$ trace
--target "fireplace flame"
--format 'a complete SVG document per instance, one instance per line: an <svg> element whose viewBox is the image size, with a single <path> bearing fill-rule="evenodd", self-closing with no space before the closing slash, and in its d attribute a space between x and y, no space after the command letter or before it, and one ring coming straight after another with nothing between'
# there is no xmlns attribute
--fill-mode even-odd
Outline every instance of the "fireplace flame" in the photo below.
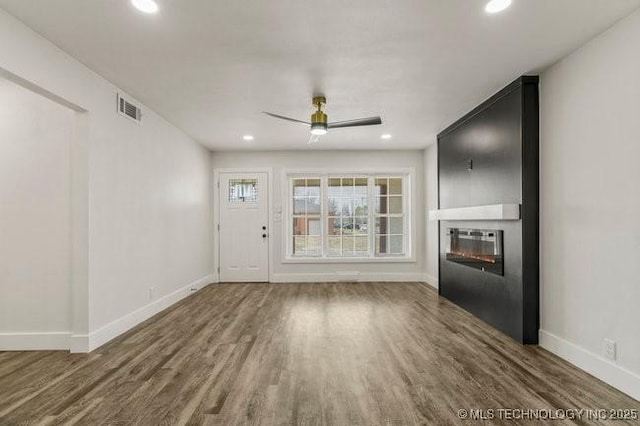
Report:
<svg viewBox="0 0 640 426"><path fill-rule="evenodd" d="M497 263L496 256L492 255L486 255L471 253L452 251L450 254L466 258L483 261L488 263L495 264Z"/></svg>

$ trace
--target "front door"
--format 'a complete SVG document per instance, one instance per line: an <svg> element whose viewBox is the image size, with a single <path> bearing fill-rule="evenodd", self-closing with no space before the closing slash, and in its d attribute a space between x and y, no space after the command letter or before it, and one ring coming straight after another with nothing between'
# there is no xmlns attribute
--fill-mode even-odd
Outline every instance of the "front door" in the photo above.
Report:
<svg viewBox="0 0 640 426"><path fill-rule="evenodd" d="M220 173L219 178L219 207L220 211L219 234L219 248L220 282L268 282L269 247L268 240L268 173Z"/></svg>

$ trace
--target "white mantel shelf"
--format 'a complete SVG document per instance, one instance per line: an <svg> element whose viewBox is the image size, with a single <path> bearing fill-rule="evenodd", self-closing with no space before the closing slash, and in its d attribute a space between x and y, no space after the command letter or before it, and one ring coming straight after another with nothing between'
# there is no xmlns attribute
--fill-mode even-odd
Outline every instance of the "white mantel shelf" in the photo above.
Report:
<svg viewBox="0 0 640 426"><path fill-rule="evenodd" d="M448 209L434 210L429 210L429 219L434 221L437 220L447 220L451 221L460 220L520 220L521 216L520 211L520 204L499 204L495 205L488 205L469 207Z"/></svg>

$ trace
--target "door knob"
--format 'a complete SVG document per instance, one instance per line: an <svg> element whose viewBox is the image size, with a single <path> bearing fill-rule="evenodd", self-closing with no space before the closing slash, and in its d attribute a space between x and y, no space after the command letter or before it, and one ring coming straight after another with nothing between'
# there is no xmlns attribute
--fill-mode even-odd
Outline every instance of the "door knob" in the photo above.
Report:
<svg viewBox="0 0 640 426"><path fill-rule="evenodd" d="M266 230L268 228L266 226L262 226L262 230Z"/></svg>
<svg viewBox="0 0 640 426"><path fill-rule="evenodd" d="M267 234L265 233L263 233L262 236L262 238L267 238Z"/></svg>

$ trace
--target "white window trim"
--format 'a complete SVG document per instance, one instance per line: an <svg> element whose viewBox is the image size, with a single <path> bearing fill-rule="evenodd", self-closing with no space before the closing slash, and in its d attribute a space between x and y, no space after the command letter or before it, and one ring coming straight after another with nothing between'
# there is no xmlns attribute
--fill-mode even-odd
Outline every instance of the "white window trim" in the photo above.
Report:
<svg viewBox="0 0 640 426"><path fill-rule="evenodd" d="M282 171L283 191L282 195L283 203L282 215L283 249L282 264L348 263L415 263L416 246L413 234L416 229L415 219L416 215L415 205L416 193L414 168L390 168L383 171L367 169L351 169L348 173L341 169L286 169ZM325 191L327 179L334 176L341 177L382 177L403 176L403 208L405 212L405 255L375 255L373 247L370 247L370 255L365 257L330 257L326 255L326 244L328 244L328 235L325 235L325 218L326 202ZM311 256L297 257L293 255L292 239L289 233L293 226L292 205L293 197L291 183L291 178L310 178L315 177L321 179L321 231L323 250L323 256ZM375 246L375 234L370 240L370 245ZM375 218L375 213L373 209L369 216ZM370 225L370 229L374 229L374 226ZM370 190L369 195L373 196Z"/></svg>

